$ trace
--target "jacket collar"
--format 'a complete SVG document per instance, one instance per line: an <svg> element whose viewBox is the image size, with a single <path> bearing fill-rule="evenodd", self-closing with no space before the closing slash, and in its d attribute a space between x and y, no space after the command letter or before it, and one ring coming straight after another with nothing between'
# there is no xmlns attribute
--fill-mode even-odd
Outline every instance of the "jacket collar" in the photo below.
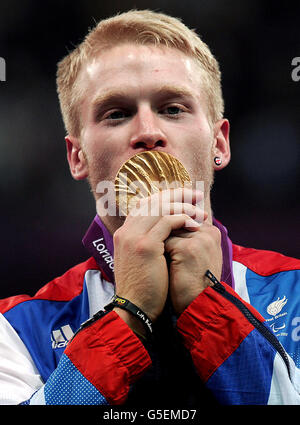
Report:
<svg viewBox="0 0 300 425"><path fill-rule="evenodd" d="M97 214L88 229L82 241L89 254L93 256L106 279L111 282L114 282L114 253L113 238ZM234 289L234 281L232 269L232 243L228 236L227 229L217 220L213 217L213 224L221 231L221 244L223 256L223 263L221 280L229 285Z"/></svg>

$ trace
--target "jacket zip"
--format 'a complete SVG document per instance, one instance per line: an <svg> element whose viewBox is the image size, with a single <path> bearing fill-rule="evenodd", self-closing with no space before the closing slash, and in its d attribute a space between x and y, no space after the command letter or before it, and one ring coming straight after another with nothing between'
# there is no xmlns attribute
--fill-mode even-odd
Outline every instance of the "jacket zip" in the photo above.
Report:
<svg viewBox="0 0 300 425"><path fill-rule="evenodd" d="M81 324L77 331L75 332L73 336L69 341L69 343L73 340L76 335L82 330L90 326L95 322L101 318L108 313L108 312L100 310L91 317Z"/></svg>
<svg viewBox="0 0 300 425"><path fill-rule="evenodd" d="M263 323L259 321L245 305L238 299L228 292L226 290L224 286L218 281L214 281L212 288L221 294L225 298L234 304L242 313L247 319L261 334L273 347L281 356L287 368L288 374L291 380L289 361L285 351L281 344L276 337Z"/></svg>

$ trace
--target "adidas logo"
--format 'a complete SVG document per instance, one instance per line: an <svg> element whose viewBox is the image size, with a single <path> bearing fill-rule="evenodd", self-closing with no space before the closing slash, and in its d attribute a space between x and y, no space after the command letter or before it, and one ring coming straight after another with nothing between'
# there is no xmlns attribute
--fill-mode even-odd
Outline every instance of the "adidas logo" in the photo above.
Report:
<svg viewBox="0 0 300 425"><path fill-rule="evenodd" d="M65 325L60 328L61 329L55 330L54 329L51 333L52 349L62 348L66 347L66 346L71 338L72 338L74 334L70 326L71 325Z"/></svg>

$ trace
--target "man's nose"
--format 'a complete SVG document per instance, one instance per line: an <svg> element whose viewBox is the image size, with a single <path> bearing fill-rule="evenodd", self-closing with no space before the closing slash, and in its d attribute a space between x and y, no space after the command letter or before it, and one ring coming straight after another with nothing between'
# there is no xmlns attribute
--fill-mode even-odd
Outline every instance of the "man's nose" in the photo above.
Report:
<svg viewBox="0 0 300 425"><path fill-rule="evenodd" d="M157 147L164 147L167 145L167 141L166 137L160 127L159 123L159 119L153 111L147 108L144 108L136 114L133 123L133 128L132 135L130 141L130 146L135 149L141 148L146 150L149 149L153 149Z"/></svg>

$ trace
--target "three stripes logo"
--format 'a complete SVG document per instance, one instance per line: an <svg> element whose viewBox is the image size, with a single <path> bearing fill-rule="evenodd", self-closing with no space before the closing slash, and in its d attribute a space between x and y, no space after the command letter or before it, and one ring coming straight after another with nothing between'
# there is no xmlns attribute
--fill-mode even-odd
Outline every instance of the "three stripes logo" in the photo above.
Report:
<svg viewBox="0 0 300 425"><path fill-rule="evenodd" d="M66 347L66 346L71 338L72 338L74 334L70 326L71 325L65 325L63 326L57 330L53 330L51 333L52 349L62 348Z"/></svg>

